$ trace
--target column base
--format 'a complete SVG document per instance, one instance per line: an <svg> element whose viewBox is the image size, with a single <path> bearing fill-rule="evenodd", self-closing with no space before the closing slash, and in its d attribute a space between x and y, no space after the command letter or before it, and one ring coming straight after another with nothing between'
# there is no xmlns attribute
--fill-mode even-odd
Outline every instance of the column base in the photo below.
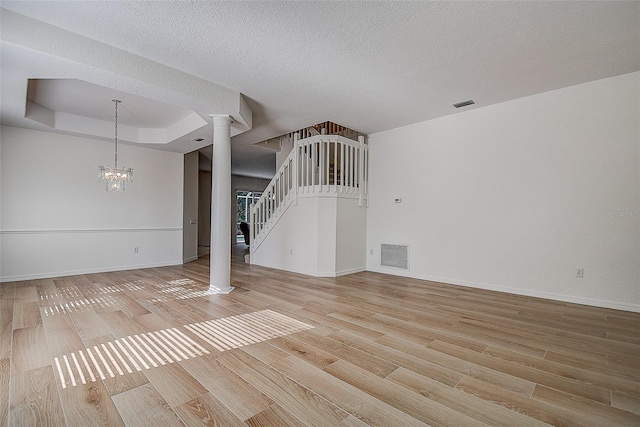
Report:
<svg viewBox="0 0 640 427"><path fill-rule="evenodd" d="M230 286L221 289L216 287L210 284L209 291L210 292L214 294L228 294L236 288L232 286Z"/></svg>

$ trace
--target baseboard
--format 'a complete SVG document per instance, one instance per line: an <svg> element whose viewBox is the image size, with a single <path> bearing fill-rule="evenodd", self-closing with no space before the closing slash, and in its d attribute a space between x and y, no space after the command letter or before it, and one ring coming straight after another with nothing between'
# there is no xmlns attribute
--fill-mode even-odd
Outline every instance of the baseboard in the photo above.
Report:
<svg viewBox="0 0 640 427"><path fill-rule="evenodd" d="M338 277L357 273L366 271L366 268L362 267L357 267L359 268L355 268L343 270L336 272L334 277Z"/></svg>
<svg viewBox="0 0 640 427"><path fill-rule="evenodd" d="M183 260L183 264L191 262L198 260L199 257L196 254L196 256L188 258Z"/></svg>
<svg viewBox="0 0 640 427"><path fill-rule="evenodd" d="M518 295L527 296L564 302L583 305L640 313L640 304L632 304L613 301L594 299L560 294L549 292L522 289L478 282L472 282L448 278L438 277L428 275L411 273L404 271L402 273L398 271L375 267L366 269L367 271L398 276L407 277L435 282L487 290Z"/></svg>
<svg viewBox="0 0 640 427"><path fill-rule="evenodd" d="M183 265L182 261L174 263L156 263L136 265L122 266L104 268L100 268L81 270L74 270L55 272L42 273L29 275L13 276L8 276L0 277L0 283L21 281L30 280L45 279L89 274L132 270L150 268Z"/></svg>
<svg viewBox="0 0 640 427"><path fill-rule="evenodd" d="M251 264L264 267L280 270L301 274L314 277L336 277L362 272L366 270L364 267L351 269L343 270L337 272L329 271L316 271L300 269L292 268L288 266L285 266L267 263L257 263L252 260Z"/></svg>
<svg viewBox="0 0 640 427"><path fill-rule="evenodd" d="M259 262L255 262L252 253L251 264L252 265L280 270L301 274L309 276L317 277L315 271L301 269L297 269L286 266L268 263Z"/></svg>

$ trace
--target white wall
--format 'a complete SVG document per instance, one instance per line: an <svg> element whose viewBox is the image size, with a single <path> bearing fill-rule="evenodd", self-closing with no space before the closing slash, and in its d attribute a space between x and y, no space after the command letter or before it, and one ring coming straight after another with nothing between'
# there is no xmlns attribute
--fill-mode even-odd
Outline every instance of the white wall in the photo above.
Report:
<svg viewBox="0 0 640 427"><path fill-rule="evenodd" d="M199 196L198 231L198 242L199 246L204 246L209 247L211 242L211 211L212 189L212 175L210 171L205 171L199 170Z"/></svg>
<svg viewBox="0 0 640 427"><path fill-rule="evenodd" d="M370 135L370 204L367 227L367 269L387 273L607 307L640 311L640 73L633 73L549 92ZM406 271L380 267L380 247L382 243L410 245L410 270ZM576 278L577 267L584 268L584 278ZM403 203L393 203L400 196Z"/></svg>
<svg viewBox="0 0 640 427"><path fill-rule="evenodd" d="M0 207L0 280L4 281L68 275L89 272L117 270L182 263L183 173L183 155L124 145L118 146L119 164L134 168L134 181L123 194L107 192L97 178L97 165L113 165L113 143L84 138L3 126L1 130ZM134 253L134 247L139 247L139 253Z"/></svg>
<svg viewBox="0 0 640 427"><path fill-rule="evenodd" d="M353 198L342 198L333 194L329 196L299 197L296 205L290 205L284 213L280 215L275 226L259 247L251 246L251 262L254 264L319 277L334 277L365 270L365 245L366 207L358 207L358 200Z"/></svg>
<svg viewBox="0 0 640 427"><path fill-rule="evenodd" d="M319 198L303 198L298 200L298 206L291 205L277 220L277 224L258 248L252 242L251 253L251 263L258 265L310 275L317 275L318 269L318 242Z"/></svg>
<svg viewBox="0 0 640 427"><path fill-rule="evenodd" d="M199 152L195 151L184 155L184 176L183 199L183 262L189 262L198 259L198 224L199 220L198 216L199 186Z"/></svg>
<svg viewBox="0 0 640 427"><path fill-rule="evenodd" d="M335 233L336 239L336 271L341 275L363 271L366 263L366 226L367 208L358 206L358 199L337 198L337 208L336 229Z"/></svg>

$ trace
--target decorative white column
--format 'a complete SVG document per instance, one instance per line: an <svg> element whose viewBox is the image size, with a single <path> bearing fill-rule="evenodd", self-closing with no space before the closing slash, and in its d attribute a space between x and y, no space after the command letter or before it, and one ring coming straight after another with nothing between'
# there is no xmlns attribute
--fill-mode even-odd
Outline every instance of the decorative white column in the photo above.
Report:
<svg viewBox="0 0 640 427"><path fill-rule="evenodd" d="M211 223L210 264L210 291L221 294L228 294L235 288L230 285L230 274L231 248L229 236L229 226L231 222L231 208L229 204L231 199L231 162L230 127L232 120L229 115L210 115L213 119L213 149L212 172Z"/></svg>

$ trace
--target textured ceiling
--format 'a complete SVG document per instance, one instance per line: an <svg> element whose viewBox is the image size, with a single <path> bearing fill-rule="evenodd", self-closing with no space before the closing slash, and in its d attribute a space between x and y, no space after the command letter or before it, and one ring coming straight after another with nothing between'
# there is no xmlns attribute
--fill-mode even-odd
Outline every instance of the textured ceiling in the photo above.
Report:
<svg viewBox="0 0 640 427"><path fill-rule="evenodd" d="M23 2L1 1L2 7L103 43L243 94L253 114L253 129L233 137L233 172L262 177L273 173L273 156L251 144L328 119L367 134L458 112L450 104L472 98L478 103L462 111L584 82L640 70L640 2L278 2L161 2L101 2ZM189 108L182 99L174 105ZM9 111L3 107L3 123ZM203 135L211 140L208 129Z"/></svg>

